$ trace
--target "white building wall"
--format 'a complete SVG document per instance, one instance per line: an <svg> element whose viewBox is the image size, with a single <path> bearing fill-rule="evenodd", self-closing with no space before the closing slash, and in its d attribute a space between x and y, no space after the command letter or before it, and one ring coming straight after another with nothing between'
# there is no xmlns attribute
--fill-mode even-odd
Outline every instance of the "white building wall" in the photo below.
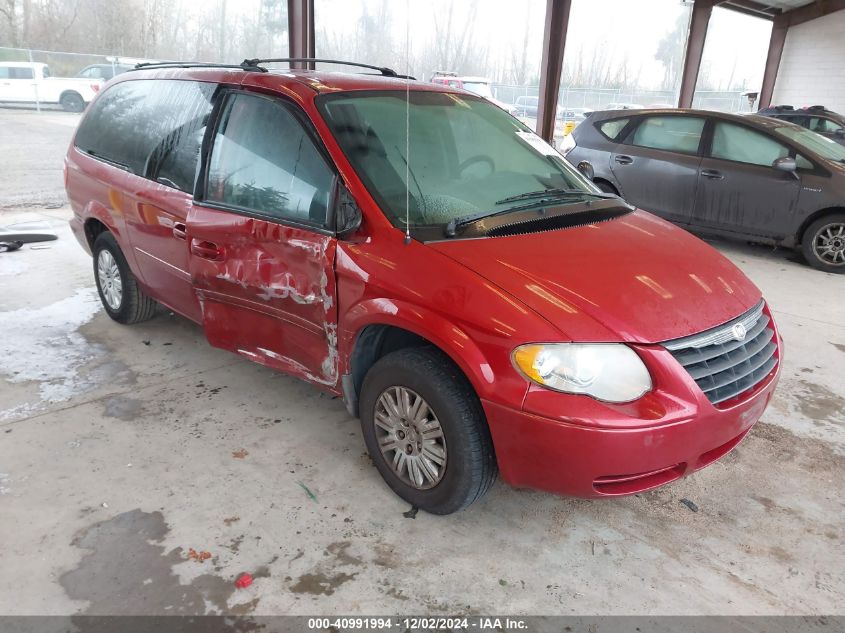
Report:
<svg viewBox="0 0 845 633"><path fill-rule="evenodd" d="M772 98L772 105L792 105L796 107L822 105L836 112L845 113L845 9L790 28L787 35Z"/></svg>

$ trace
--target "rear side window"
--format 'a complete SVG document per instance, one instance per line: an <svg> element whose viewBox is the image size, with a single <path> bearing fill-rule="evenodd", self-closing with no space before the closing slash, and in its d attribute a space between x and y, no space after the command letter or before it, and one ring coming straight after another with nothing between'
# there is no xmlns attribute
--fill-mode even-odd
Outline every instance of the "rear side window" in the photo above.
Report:
<svg viewBox="0 0 845 633"><path fill-rule="evenodd" d="M631 140L632 145L689 154L697 153L704 126L705 120L701 118L678 116L656 116L645 118L636 129Z"/></svg>
<svg viewBox="0 0 845 633"><path fill-rule="evenodd" d="M254 211L264 216L326 227L328 206L334 175L302 124L288 107L277 101L257 95L237 94L227 99L214 140L208 173L207 200L242 209Z"/></svg>
<svg viewBox="0 0 845 633"><path fill-rule="evenodd" d="M828 134L833 133L843 127L843 126L830 119L818 117L810 117L808 128L817 133Z"/></svg>
<svg viewBox="0 0 845 633"><path fill-rule="evenodd" d="M197 164L202 134L212 107L212 99L216 84L174 80L135 80L117 84L109 89L97 99L81 123L76 136L76 146L82 151L118 165L139 176L151 178L166 185L186 191L192 190Z"/></svg>
<svg viewBox="0 0 845 633"><path fill-rule="evenodd" d="M617 137L631 119L627 118L623 118L621 119L615 119L604 122L598 125L599 130L607 137L612 140L616 140Z"/></svg>
<svg viewBox="0 0 845 633"><path fill-rule="evenodd" d="M0 66L0 79L34 79L33 68L19 67ZM45 75L45 77L49 75Z"/></svg>
<svg viewBox="0 0 845 633"><path fill-rule="evenodd" d="M775 160L789 155L789 148L768 136L754 130L738 125L721 122L716 122L712 143L711 156L715 158L770 167Z"/></svg>

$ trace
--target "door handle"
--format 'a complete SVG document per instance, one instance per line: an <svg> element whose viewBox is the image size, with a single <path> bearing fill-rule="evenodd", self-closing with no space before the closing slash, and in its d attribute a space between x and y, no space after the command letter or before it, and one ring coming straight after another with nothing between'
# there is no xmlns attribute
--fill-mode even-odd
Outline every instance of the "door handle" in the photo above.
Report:
<svg viewBox="0 0 845 633"><path fill-rule="evenodd" d="M717 180L725 178L720 171L713 169L702 169L699 173L703 176L710 179L715 179Z"/></svg>
<svg viewBox="0 0 845 633"><path fill-rule="evenodd" d="M614 159L617 163L624 165L630 164L633 162L633 158L629 156L625 155L616 155Z"/></svg>
<svg viewBox="0 0 845 633"><path fill-rule="evenodd" d="M176 239L185 240L187 236L186 231L186 225L183 223L177 222L173 224L172 234Z"/></svg>
<svg viewBox="0 0 845 633"><path fill-rule="evenodd" d="M198 257L214 261L219 260L223 258L223 250L216 244L212 242L194 238L191 241L190 248L192 253Z"/></svg>

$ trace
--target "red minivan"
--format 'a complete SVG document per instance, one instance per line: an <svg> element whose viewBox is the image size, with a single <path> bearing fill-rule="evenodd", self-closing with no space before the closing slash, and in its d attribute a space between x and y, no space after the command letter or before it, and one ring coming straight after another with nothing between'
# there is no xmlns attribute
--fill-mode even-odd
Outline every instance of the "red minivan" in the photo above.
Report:
<svg viewBox="0 0 845 633"><path fill-rule="evenodd" d="M641 492L678 479L719 459L744 439L771 399L780 370L781 340L761 292L733 264L695 236L598 189L517 119L472 93L395 76L299 70L268 72L259 60L236 67L164 64L119 75L99 94L81 121L65 161L74 235L93 256L94 275L105 310L116 321L129 324L153 317L158 303L201 325L210 343L302 379L343 398L351 414L360 418L367 449L384 480L400 497L429 512L447 514L466 507L488 491L498 472L511 485L582 497L606 497Z"/></svg>

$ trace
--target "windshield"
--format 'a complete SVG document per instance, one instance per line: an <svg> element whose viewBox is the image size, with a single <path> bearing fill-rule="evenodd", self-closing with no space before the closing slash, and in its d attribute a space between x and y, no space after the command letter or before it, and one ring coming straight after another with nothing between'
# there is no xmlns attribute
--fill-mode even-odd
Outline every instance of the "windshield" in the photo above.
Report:
<svg viewBox="0 0 845 633"><path fill-rule="evenodd" d="M845 146L839 144L833 140L804 128L791 125L776 128L776 131L793 142L809 149L827 160L845 162Z"/></svg>
<svg viewBox="0 0 845 633"><path fill-rule="evenodd" d="M486 98L494 98L489 85L487 82L479 82L463 81L463 88L474 93Z"/></svg>
<svg viewBox="0 0 845 633"><path fill-rule="evenodd" d="M430 91L410 91L408 109L410 153L406 154L406 96L404 90L329 94L318 98L318 105L332 132L361 179L393 223L404 229L406 220L406 168L409 175L407 216L410 227L446 225L451 221L487 211L502 211L510 206L525 205L525 201L504 201L512 196L548 189L573 189L589 197L599 191L565 161L559 154L521 123L494 105L480 98ZM577 195L561 203L581 202Z"/></svg>

